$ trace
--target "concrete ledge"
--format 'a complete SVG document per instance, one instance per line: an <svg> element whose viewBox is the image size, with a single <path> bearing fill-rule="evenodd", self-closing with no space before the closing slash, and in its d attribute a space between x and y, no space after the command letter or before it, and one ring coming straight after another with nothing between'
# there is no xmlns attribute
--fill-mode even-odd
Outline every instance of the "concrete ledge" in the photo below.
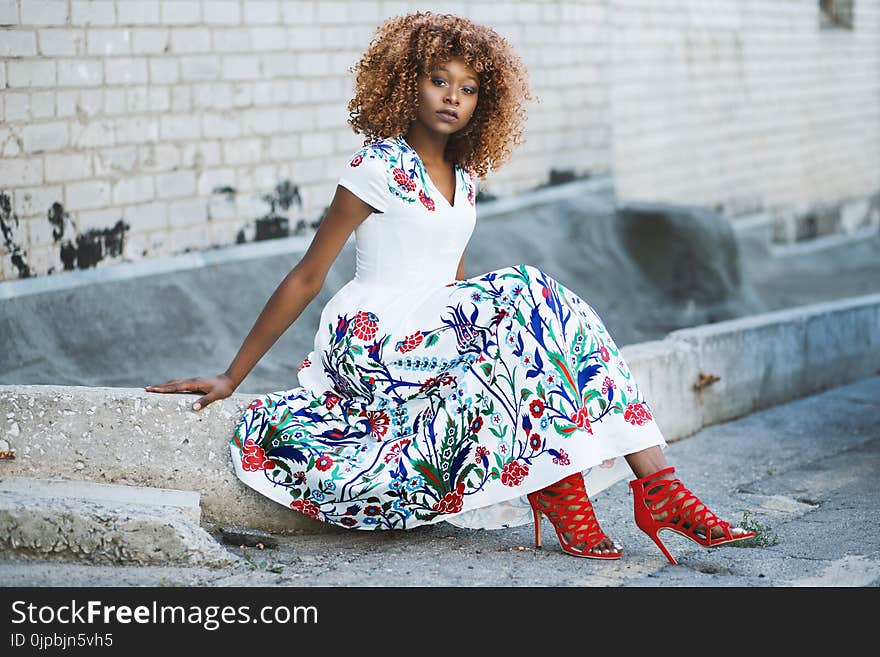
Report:
<svg viewBox="0 0 880 657"><path fill-rule="evenodd" d="M162 490L78 481L47 480L24 477L13 477L0 480L0 552L25 559L75 559L97 564L179 565L225 567L237 562L237 558L228 552L198 525L198 494L187 491Z"/></svg>
<svg viewBox="0 0 880 657"><path fill-rule="evenodd" d="M234 426L253 396L237 394L196 413L189 407L196 394L164 395L147 393L141 389L0 385L0 409L6 425L0 429L0 449L15 450L14 460L0 460L0 477L56 477L197 491L201 496L204 522L255 527L283 533L328 531L327 527L266 499L239 482L229 461L228 445ZM706 426L870 376L880 371L880 294L829 302L675 331L662 340L623 347L623 354L644 392L668 441L682 439ZM702 372L719 378L713 383L694 389Z"/></svg>
<svg viewBox="0 0 880 657"><path fill-rule="evenodd" d="M769 313L674 331L663 340L632 345L622 349L635 377L642 387L668 440L676 440L692 434L706 426L736 418L756 410L776 405L877 374L880 369L880 295L875 294ZM695 389L701 373L719 377L716 382Z"/></svg>

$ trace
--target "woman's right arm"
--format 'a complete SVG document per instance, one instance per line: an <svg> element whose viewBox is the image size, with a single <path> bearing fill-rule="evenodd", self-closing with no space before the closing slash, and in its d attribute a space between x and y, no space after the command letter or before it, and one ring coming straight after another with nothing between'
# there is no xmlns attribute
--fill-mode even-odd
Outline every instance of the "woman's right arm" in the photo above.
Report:
<svg viewBox="0 0 880 657"><path fill-rule="evenodd" d="M353 231L373 212L373 208L342 186L337 186L335 195L306 253L296 266L287 274L268 300L232 362L224 373L216 376L173 380L144 388L150 392L170 393L175 392L206 392L192 407L197 410L216 400L230 396L257 363L284 332L288 329L320 291L330 267Z"/></svg>

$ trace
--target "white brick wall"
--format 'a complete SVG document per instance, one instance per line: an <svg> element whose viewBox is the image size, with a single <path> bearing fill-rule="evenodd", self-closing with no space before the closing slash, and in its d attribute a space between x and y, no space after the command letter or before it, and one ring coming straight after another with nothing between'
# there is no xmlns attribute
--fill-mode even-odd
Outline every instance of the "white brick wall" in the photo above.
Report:
<svg viewBox="0 0 880 657"><path fill-rule="evenodd" d="M0 278L19 276L10 260L12 247L22 253L35 276L63 269L46 214L58 202L70 218L65 239L92 228L109 230L122 218L129 226L122 260L140 259L234 242L240 231L252 240L256 221L270 209L264 198L284 179L299 187L303 205L288 212L292 227L301 218L314 222L330 201L341 166L362 141L345 123L352 82L347 70L357 59L382 19L417 9L456 13L487 24L511 41L526 63L539 104L530 104L524 142L504 168L489 175L484 188L499 197L546 184L552 168L580 175L613 173L620 198L720 205L733 215L764 209L789 218L820 204L842 203L841 228L850 230L880 218L880 201L868 203L880 180L880 0L857 1L855 30L820 30L815 0L716 0L658 3L647 0L563 0L448 2L333 0L0 0L0 192L11 201L15 223L11 246L0 244Z"/></svg>
<svg viewBox="0 0 880 657"><path fill-rule="evenodd" d="M778 217L777 236L794 238L799 217L826 204L840 204L848 199L873 197L880 211L880 20L880 1L864 0L855 3L855 30L820 30L817 1L722 0L689 2L676 13L647 0L615 0L611 5L612 40L611 123L613 130L613 170L619 196L624 200L646 200L721 206L731 217L760 211ZM841 215L839 229L850 230L878 220L865 210L859 219Z"/></svg>

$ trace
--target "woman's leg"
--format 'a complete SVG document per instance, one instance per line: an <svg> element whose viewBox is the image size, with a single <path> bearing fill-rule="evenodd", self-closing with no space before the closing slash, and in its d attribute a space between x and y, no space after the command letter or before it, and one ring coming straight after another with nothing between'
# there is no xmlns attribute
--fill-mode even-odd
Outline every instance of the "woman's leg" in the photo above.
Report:
<svg viewBox="0 0 880 657"><path fill-rule="evenodd" d="M661 470L669 465L662 450L658 445L626 455L626 459L637 478L643 478ZM712 538L720 538L724 536L723 530L718 526L712 528ZM730 530L732 535L737 535L745 533L744 529L732 526ZM654 514L655 520L664 520L666 513ZM706 529L699 524L694 530L704 534Z"/></svg>

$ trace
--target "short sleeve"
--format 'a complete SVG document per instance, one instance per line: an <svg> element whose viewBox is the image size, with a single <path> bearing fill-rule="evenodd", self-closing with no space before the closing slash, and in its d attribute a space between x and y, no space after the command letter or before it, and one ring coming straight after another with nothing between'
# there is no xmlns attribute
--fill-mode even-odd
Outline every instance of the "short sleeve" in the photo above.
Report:
<svg viewBox="0 0 880 657"><path fill-rule="evenodd" d="M346 164L338 183L360 198L379 212L385 212L388 205L388 195L386 177L386 162L378 155L367 147L357 152Z"/></svg>

